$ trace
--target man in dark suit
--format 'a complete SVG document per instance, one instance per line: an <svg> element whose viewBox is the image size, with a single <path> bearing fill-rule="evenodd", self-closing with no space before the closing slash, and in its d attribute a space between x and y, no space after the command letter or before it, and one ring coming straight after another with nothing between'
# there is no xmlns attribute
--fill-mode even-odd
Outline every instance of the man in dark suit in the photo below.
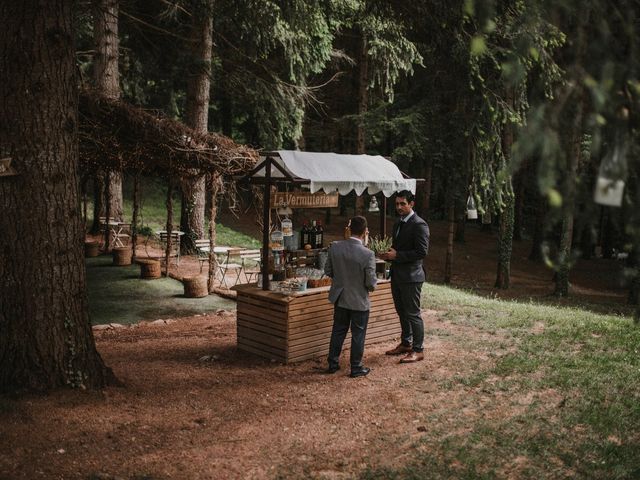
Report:
<svg viewBox="0 0 640 480"><path fill-rule="evenodd" d="M420 300L422 284L425 280L425 272L423 266L423 259L428 254L429 240L429 229L427 223L413 211L414 203L414 195L410 192L405 190L398 193L395 200L396 210L400 217L393 227L393 240L391 249L386 253L381 255L381 258L391 262L391 286L395 307L400 319L401 327L401 343L391 350L384 352L388 355L397 355L406 354L399 363L411 363L423 360L424 323L421 317Z"/></svg>
<svg viewBox="0 0 640 480"><path fill-rule="evenodd" d="M369 293L373 291L377 282L375 270L375 257L373 252L366 247L368 233L366 218L357 216L350 220L351 237L345 241L332 242L325 267L325 274L333 279L328 298L334 305L334 320L328 356L328 367L325 373L335 373L339 368L339 358L346 335L350 328L352 333L350 360L352 378L366 376L370 370L362 364L370 306Z"/></svg>

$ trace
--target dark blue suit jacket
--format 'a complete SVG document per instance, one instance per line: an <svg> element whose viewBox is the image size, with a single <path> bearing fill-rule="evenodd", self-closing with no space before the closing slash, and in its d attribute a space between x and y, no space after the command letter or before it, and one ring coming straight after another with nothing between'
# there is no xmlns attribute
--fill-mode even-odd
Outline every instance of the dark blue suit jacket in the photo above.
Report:
<svg viewBox="0 0 640 480"><path fill-rule="evenodd" d="M423 259L428 254L430 232L427 223L415 213L404 224L396 237L396 232L400 223L400 218L395 223L392 231L393 237L392 247L396 250L397 254L396 259L392 261L391 270L391 280L396 283L403 283L424 282L426 278L425 271L423 267Z"/></svg>

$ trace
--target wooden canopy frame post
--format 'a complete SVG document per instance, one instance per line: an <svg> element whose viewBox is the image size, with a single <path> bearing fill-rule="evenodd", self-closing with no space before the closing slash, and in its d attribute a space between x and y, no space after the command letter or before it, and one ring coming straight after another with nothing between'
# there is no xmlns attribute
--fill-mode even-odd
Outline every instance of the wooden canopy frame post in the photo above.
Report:
<svg viewBox="0 0 640 480"><path fill-rule="evenodd" d="M170 174L168 180L167 196L166 200L167 214L167 221L166 225L167 237L165 255L165 277L169 277L169 270L170 256L172 245L173 217L173 207L172 203L173 185L172 177Z"/></svg>
<svg viewBox="0 0 640 480"><path fill-rule="evenodd" d="M270 214L271 180L271 167L273 160L271 156L267 157L264 165L265 169L265 180L263 196L263 227L262 250L262 259L263 259L261 267L262 285L263 290L269 290L270 282L268 274L269 268L269 240Z"/></svg>
<svg viewBox="0 0 640 480"><path fill-rule="evenodd" d="M136 250L137 252L138 227L138 220L140 208L140 174L139 170L134 173L133 194L133 208L132 219L131 236L132 254L134 261L137 257Z"/></svg>
<svg viewBox="0 0 640 480"><path fill-rule="evenodd" d="M111 207L111 191L109 187L111 178L111 171L107 170L105 177L105 186L104 190L105 206L105 223L103 235L105 235L105 252L109 252L110 244L110 239L111 235L109 221L110 223Z"/></svg>

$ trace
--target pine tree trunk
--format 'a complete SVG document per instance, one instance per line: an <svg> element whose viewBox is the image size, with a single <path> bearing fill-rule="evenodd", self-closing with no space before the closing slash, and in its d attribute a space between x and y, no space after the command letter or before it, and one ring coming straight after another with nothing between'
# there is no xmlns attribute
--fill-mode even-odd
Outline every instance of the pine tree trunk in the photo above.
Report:
<svg viewBox="0 0 640 480"><path fill-rule="evenodd" d="M359 56L358 67L359 65L358 88L358 122L356 128L356 154L366 154L366 146L365 129L363 121L368 108L368 85L369 81L368 68L368 51L367 40L363 33L360 33ZM365 215L365 200L364 195L356 196L356 204L355 211L356 215Z"/></svg>
<svg viewBox="0 0 640 480"><path fill-rule="evenodd" d="M208 129L208 116L210 93L210 84L213 22L210 14L203 14L194 20L191 45L192 63L189 70L187 85L187 105L185 117L186 124L199 133L206 133ZM195 249L195 240L205 236L205 175L195 175L197 176L182 178L182 205L181 230L185 232L181 246L184 253L192 253Z"/></svg>
<svg viewBox="0 0 640 480"><path fill-rule="evenodd" d="M422 165L422 172L421 174L425 181L422 185L417 185L416 200L420 216L424 219L428 219L428 215L430 206L430 200L432 184L432 173L433 161L429 158L424 161Z"/></svg>
<svg viewBox="0 0 640 480"><path fill-rule="evenodd" d="M505 206L500 216L498 243L498 257L497 276L495 284L495 288L506 289L510 288L510 262L512 254L514 221L514 196L510 195L505 198Z"/></svg>
<svg viewBox="0 0 640 480"><path fill-rule="evenodd" d="M71 0L0 2L0 16L3 20L0 38L0 144L12 158L18 176L0 178L0 233L0 252L0 390L5 391L50 389L63 386L91 388L104 386L110 375L96 349L88 316L85 269L83 254L84 232L81 220L78 168L77 105L72 4Z"/></svg>
<svg viewBox="0 0 640 480"><path fill-rule="evenodd" d="M513 242L515 198L514 196L512 179L510 175L505 181L504 196L505 205L503 210L500 215L498 242L498 256L497 275L495 285L496 288L507 289L510 287L510 262L512 254ZM511 158L511 154L514 138L513 124L507 123L504 128L502 140L503 152L508 162ZM506 100L511 109L514 105L514 91L511 87L506 89Z"/></svg>
<svg viewBox="0 0 640 480"><path fill-rule="evenodd" d="M452 277L453 255L454 240L455 224L455 209L454 202L451 200L448 209L448 227L447 246L445 263L444 276L444 284L450 284Z"/></svg>
<svg viewBox="0 0 640 480"><path fill-rule="evenodd" d="M555 288L554 293L556 296L567 297L569 294L569 273L571 261L571 253L574 223L574 213L576 190L576 182L578 167L580 163L581 151L583 99L579 98L577 102L575 115L572 116L574 120L570 133L569 144L567 150L567 155L569 162L569 167L567 170L564 181L564 194L562 227L558 260L558 268L555 278Z"/></svg>
<svg viewBox="0 0 640 480"><path fill-rule="evenodd" d="M531 249L529 254L528 259L537 262L541 262L543 257L542 254L542 246L544 239L544 234L545 206L545 202L543 198L537 195L536 202L536 210L534 230L533 232Z"/></svg>
<svg viewBox="0 0 640 480"><path fill-rule="evenodd" d="M94 34L95 50L93 70L94 83L97 90L109 98L116 99L120 98L119 73L118 62L119 50L118 27L118 15L119 9L118 0L94 0ZM113 219L121 222L124 218L122 184L122 173L114 171L111 176L109 186L111 202L109 210ZM100 216L104 216L104 210L100 210Z"/></svg>
<svg viewBox="0 0 640 480"><path fill-rule="evenodd" d="M513 241L521 241L523 237L522 236L524 221L524 207L525 185L525 179L524 177L526 170L516 175L514 179L514 192L515 196L514 213Z"/></svg>

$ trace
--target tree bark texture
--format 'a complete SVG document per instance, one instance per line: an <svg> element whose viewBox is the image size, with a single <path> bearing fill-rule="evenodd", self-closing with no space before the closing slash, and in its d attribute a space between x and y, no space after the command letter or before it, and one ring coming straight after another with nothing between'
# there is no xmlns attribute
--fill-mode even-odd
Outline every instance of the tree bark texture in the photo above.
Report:
<svg viewBox="0 0 640 480"><path fill-rule="evenodd" d="M356 127L356 154L366 154L366 143L364 122L363 118L368 109L368 86L369 82L368 65L368 51L367 40L363 33L360 33L359 42L359 46L358 65L359 69L358 74L358 119ZM364 195L356 196L356 205L355 209L356 215L364 215L366 206Z"/></svg>
<svg viewBox="0 0 640 480"><path fill-rule="evenodd" d="M543 259L542 250L542 246L544 239L546 208L546 200L538 195L536 199L536 209L534 230L533 232L531 249L529 254L528 259L537 262L541 262Z"/></svg>
<svg viewBox="0 0 640 480"><path fill-rule="evenodd" d="M515 199L513 194L505 197L505 206L500 216L498 243L498 256L497 275L495 284L495 288L506 289L510 288L510 262L512 255L513 240ZM508 179L509 183L511 183L511 178Z"/></svg>
<svg viewBox="0 0 640 480"><path fill-rule="evenodd" d="M452 199L447 209L448 215L448 229L447 244L445 264L444 275L444 284L450 284L452 279L453 257L454 238L455 226L455 205Z"/></svg>
<svg viewBox="0 0 640 480"><path fill-rule="evenodd" d="M199 133L206 133L208 129L208 115L210 95L210 85L213 23L210 15L194 18L190 48L192 57L192 62L188 73L186 98L187 104L185 115L185 123ZM205 175L183 178L181 183L182 191L181 230L185 232L181 246L183 252L188 253L195 251L195 240L205 236Z"/></svg>
<svg viewBox="0 0 640 480"><path fill-rule="evenodd" d="M11 157L18 176L0 177L0 253L0 386L1 391L44 390L64 386L88 388L103 386L110 375L96 349L88 316L83 248L84 238L79 192L77 124L77 100L71 0L26 0L18 2L0 2L0 18L4 20L0 35L0 141L3 154Z"/></svg>
<svg viewBox="0 0 640 480"><path fill-rule="evenodd" d="M500 215L498 243L498 254L497 275L495 285L496 288L507 289L510 287L510 262L512 254L513 244L515 198L513 190L513 178L509 175L505 181L504 196L504 208ZM503 153L508 163L511 159L511 155L514 138L514 131L512 123L507 123L504 127L503 131L502 142ZM514 108L514 99L515 93L513 88L507 88L506 93L506 100L510 108Z"/></svg>
<svg viewBox="0 0 640 480"><path fill-rule="evenodd" d="M210 244L209 256L208 289L209 293L213 293L214 282L216 274L218 271L218 265L217 258L214 252L214 248L216 244L216 236L217 236L215 219L217 215L217 196L220 190L222 183L220 176L214 173L213 173L208 176L208 189L210 193L209 216L210 216L209 229L209 246Z"/></svg>
<svg viewBox="0 0 640 480"><path fill-rule="evenodd" d="M569 293L569 271L571 267L571 253L574 223L574 214L576 190L576 182L578 167L580 163L581 155L582 121L584 99L580 96L577 100L576 110L572 127L569 132L567 154L569 167L564 178L564 184L563 215L557 271L555 278L555 288L554 292L555 296L567 297Z"/></svg>
<svg viewBox="0 0 640 480"><path fill-rule="evenodd" d="M118 15L119 9L118 0L94 0L94 35L95 49L93 71L94 84L97 90L109 98L116 99L120 98L119 73L118 61L119 51L118 26ZM122 172L112 172L109 188L111 195L111 203L110 207L111 217L118 221L123 221L124 217L122 185ZM105 212L100 210L101 215Z"/></svg>

